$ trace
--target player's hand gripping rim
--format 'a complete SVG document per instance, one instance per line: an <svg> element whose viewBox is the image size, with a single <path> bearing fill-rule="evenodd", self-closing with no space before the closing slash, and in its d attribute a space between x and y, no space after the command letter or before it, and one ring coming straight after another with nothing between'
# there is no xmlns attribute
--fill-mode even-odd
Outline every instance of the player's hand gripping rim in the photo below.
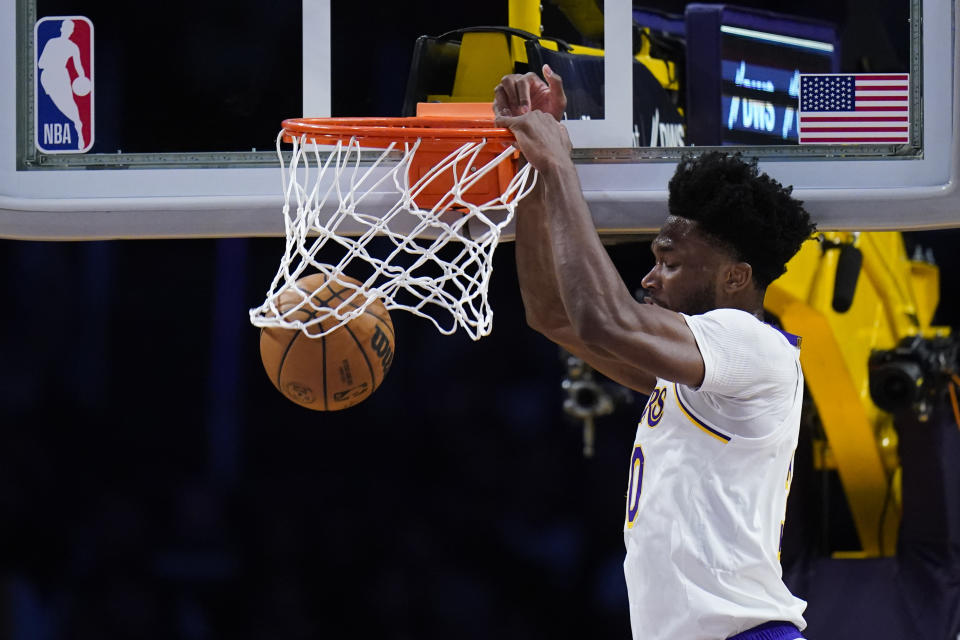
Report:
<svg viewBox="0 0 960 640"><path fill-rule="evenodd" d="M553 72L549 65L544 64L542 70L546 82L532 72L504 76L495 90L494 109L495 116L520 116L531 111L539 110L552 115L556 121L560 121L566 108L566 98L561 77Z"/></svg>

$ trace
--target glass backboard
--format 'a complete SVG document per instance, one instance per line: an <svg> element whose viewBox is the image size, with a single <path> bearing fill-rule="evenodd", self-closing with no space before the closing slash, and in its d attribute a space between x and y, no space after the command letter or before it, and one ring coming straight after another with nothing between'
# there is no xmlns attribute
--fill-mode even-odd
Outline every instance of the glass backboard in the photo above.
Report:
<svg viewBox="0 0 960 640"><path fill-rule="evenodd" d="M344 0L307 0L293 4L206 2L200 6L175 1L149 20L100 0L78 6L65 0L0 0L5 38L18 44L0 54L0 79L10 90L1 104L0 145L9 150L0 160L0 229L6 237L65 238L172 236L271 235L282 234L280 180L274 140L282 119L292 116L406 116L416 101L486 101L503 72L535 70L545 61L562 74L572 99L566 116L583 185L600 232L610 236L642 234L657 228L666 212L666 185L677 158L691 147L728 147L759 158L763 169L794 188L824 228L854 229L956 226L957 101L955 19L952 4L941 0L883 0L877 3L742 3L738 6L662 0L633 3L622 0L507 1L469 5L447 2L369 6ZM859 78L870 73L898 79L903 120L867 123L875 129L897 129L896 137L846 143L800 144L801 75ZM69 96L79 112L52 97L84 74L93 81L88 94ZM68 39L79 48L76 59L56 47ZM76 122L90 121L82 149Z"/></svg>

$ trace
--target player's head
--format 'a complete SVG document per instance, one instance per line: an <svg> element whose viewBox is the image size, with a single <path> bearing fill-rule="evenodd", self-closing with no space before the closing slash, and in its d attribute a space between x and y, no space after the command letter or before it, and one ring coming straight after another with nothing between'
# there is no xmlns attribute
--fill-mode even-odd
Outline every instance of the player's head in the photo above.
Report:
<svg viewBox="0 0 960 640"><path fill-rule="evenodd" d="M649 289L653 300L669 308L687 313L700 313L736 301L755 300L761 302L765 288L785 271L785 265L815 229L801 203L791 196L792 189L759 172L755 162L746 162L738 155L710 152L697 156L684 156L669 184L669 216L652 246L658 261L642 284Z"/></svg>
<svg viewBox="0 0 960 640"><path fill-rule="evenodd" d="M74 29L74 22L68 19L62 21L60 32L62 37L69 37L73 33Z"/></svg>

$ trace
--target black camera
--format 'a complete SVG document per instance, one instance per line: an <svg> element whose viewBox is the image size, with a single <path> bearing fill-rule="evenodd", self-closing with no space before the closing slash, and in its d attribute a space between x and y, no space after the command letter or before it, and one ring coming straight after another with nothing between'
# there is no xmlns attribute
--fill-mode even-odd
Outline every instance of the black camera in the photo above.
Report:
<svg viewBox="0 0 960 640"><path fill-rule="evenodd" d="M922 420L928 418L937 396L945 387L956 367L958 345L952 336L927 339L918 335L903 339L897 347L891 350L876 350L872 352L868 362L870 395L874 402L879 408L892 413L901 413L910 409Z"/></svg>

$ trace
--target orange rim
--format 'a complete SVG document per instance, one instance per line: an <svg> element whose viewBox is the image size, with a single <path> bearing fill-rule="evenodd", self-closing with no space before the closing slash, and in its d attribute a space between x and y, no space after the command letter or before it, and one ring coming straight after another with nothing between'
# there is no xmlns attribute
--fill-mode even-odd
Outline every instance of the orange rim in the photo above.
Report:
<svg viewBox="0 0 960 640"><path fill-rule="evenodd" d="M357 138L359 146L368 147L385 147L394 142L412 142L421 139L421 147L448 146L453 143L460 144L485 140L489 143L501 143L505 147L514 142L515 138L509 129L494 126L493 119L422 116L418 117L345 117L323 118L297 118L284 120L282 124L284 140L288 142L305 136L309 142L330 143Z"/></svg>

